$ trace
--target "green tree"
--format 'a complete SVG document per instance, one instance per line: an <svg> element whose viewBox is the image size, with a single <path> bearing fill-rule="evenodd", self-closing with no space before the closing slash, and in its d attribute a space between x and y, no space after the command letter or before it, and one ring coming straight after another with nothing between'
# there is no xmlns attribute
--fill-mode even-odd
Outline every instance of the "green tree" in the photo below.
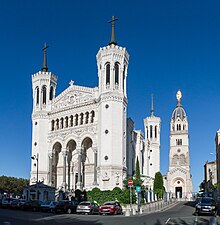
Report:
<svg viewBox="0 0 220 225"><path fill-rule="evenodd" d="M153 189L159 199L163 198L164 191L163 182L163 177L161 173L159 172L158 171L155 175L154 184Z"/></svg>
<svg viewBox="0 0 220 225"><path fill-rule="evenodd" d="M140 179L140 169L139 160L137 156L136 164L136 168L135 177L136 179Z"/></svg>
<svg viewBox="0 0 220 225"><path fill-rule="evenodd" d="M29 185L29 181L28 179L18 178L14 177L0 176L0 190L4 192L16 195L22 194L23 190L24 187Z"/></svg>

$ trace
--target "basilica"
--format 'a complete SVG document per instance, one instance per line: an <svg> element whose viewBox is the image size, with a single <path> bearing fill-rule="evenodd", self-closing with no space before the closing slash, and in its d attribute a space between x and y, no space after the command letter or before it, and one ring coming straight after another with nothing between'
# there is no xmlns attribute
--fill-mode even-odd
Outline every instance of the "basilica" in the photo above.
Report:
<svg viewBox="0 0 220 225"><path fill-rule="evenodd" d="M159 117L155 116L152 96L150 115L143 120L144 132L134 129L134 122L131 118L127 118L127 82L129 55L126 48L117 45L114 27L115 18L112 17L111 39L108 45L100 48L96 56L98 83L96 88L75 85L71 79L68 88L57 95L56 90L58 83L58 77L47 69L47 46L43 47L44 57L42 69L38 72L32 75L33 104L32 121L32 152L30 185L40 181L57 189L67 192L72 192L76 190L90 190L96 186L103 190L110 190L116 187L122 188L124 178L135 175L135 164L138 157L140 164L140 170L145 183L149 188L153 189L153 180L156 172L160 171L160 129L161 121ZM181 97L178 97L178 104L172 115L171 122L170 164L169 171L164 177L164 183L166 191L176 194L180 197L186 192L192 192L189 157L188 126L186 114L180 103Z"/></svg>

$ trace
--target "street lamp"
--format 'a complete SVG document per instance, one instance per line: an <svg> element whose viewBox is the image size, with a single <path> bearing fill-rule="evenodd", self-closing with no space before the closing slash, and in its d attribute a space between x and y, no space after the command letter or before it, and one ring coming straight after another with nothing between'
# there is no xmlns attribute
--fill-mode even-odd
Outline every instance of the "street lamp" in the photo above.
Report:
<svg viewBox="0 0 220 225"><path fill-rule="evenodd" d="M33 155L31 158L32 160L36 160L37 162L37 180L36 184L38 181L38 162L39 156L37 152L37 155Z"/></svg>

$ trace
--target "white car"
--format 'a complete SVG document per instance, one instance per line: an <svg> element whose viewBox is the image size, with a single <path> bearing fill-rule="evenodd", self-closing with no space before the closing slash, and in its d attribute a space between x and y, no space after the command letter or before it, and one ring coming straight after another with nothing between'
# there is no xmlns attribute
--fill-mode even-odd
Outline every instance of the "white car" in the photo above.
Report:
<svg viewBox="0 0 220 225"><path fill-rule="evenodd" d="M91 214L98 214L99 210L99 207L97 203L95 203L87 201L84 201L82 202L77 206L76 213Z"/></svg>

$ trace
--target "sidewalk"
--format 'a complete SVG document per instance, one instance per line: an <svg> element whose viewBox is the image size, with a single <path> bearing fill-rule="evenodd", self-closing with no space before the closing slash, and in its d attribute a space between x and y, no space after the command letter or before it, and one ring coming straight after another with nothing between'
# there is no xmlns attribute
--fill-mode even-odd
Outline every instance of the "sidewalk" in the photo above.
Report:
<svg viewBox="0 0 220 225"><path fill-rule="evenodd" d="M133 204L132 206L132 210L130 209L130 205L128 205L123 209L125 217L126 216L131 216L143 214L147 214L160 211L163 211L170 208L174 206L179 202L175 200L174 200L167 202L166 202L163 200L155 202L144 204L146 205L142 205L141 204L140 209L138 213L138 206Z"/></svg>

